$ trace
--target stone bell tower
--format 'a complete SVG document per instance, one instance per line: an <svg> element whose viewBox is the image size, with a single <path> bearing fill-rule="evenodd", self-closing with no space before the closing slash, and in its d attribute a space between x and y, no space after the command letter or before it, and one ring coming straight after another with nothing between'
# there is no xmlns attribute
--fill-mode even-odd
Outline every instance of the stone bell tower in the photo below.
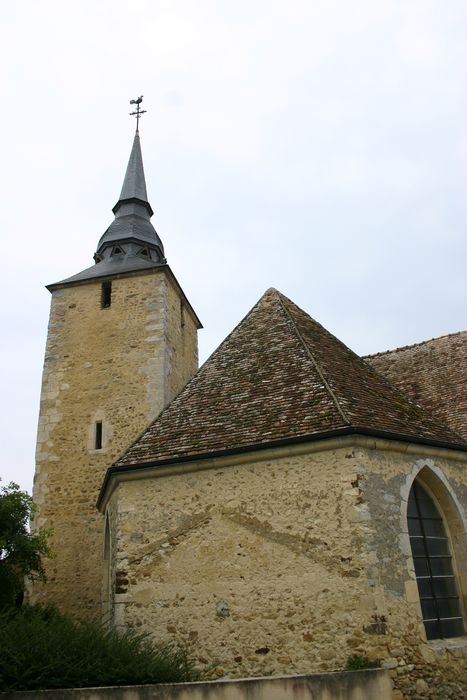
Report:
<svg viewBox="0 0 467 700"><path fill-rule="evenodd" d="M52 529L50 544L55 557L47 562L47 584L33 587L32 600L54 602L63 611L82 616L99 615L101 595L103 521L95 505L105 471L188 381L197 369L197 330L202 326L166 261L162 243L150 220L153 213L147 196L139 133L137 128L119 200L113 209L115 219L99 241L93 266L71 277L48 286L52 299L43 373L34 483L34 499L37 506L34 526Z"/></svg>

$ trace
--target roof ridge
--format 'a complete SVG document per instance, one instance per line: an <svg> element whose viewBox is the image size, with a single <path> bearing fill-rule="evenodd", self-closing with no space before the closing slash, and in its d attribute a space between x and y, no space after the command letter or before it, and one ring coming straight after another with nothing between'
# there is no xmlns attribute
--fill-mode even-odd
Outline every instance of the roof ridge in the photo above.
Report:
<svg viewBox="0 0 467 700"><path fill-rule="evenodd" d="M440 340L451 337L459 335L466 332L466 330L461 330L459 331L438 336L415 343L390 349L384 351L380 351L375 353L371 353L361 356L362 359L372 358L393 353L402 351L419 346L425 345L434 341Z"/></svg>
<svg viewBox="0 0 467 700"><path fill-rule="evenodd" d="M291 323L295 333L324 384L336 407L344 422L350 426L351 422L340 405L338 399L325 377L318 363L299 330L284 303L282 299L282 295L276 290L274 290L279 300L280 304L290 323Z"/></svg>
<svg viewBox="0 0 467 700"><path fill-rule="evenodd" d="M278 293L275 288L269 288L260 298L252 308L248 311L231 331L197 369L193 375L174 397L170 400L168 404L164 406L154 419L150 422L149 427L157 420L161 418L170 408L182 399L184 394L188 393L191 387L196 384L199 379L200 374L209 361L220 352L222 348L236 331L238 327L253 311L261 302L265 295L272 292ZM115 466L120 460L148 431L148 425L141 432L123 452L116 457L111 466Z"/></svg>

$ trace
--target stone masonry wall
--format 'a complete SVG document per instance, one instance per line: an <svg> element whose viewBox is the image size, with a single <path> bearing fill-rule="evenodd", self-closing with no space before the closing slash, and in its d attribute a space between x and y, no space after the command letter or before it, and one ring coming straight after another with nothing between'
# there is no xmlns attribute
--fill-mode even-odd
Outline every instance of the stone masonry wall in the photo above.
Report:
<svg viewBox="0 0 467 700"><path fill-rule="evenodd" d="M165 355L165 396L170 398L163 404L165 405L178 394L198 368L198 354L197 327L185 301L181 298L178 289L168 281L166 287L166 334L164 347Z"/></svg>
<svg viewBox="0 0 467 700"><path fill-rule="evenodd" d="M388 442L383 447L390 449L354 450L358 466L358 485L361 491L362 504L367 511L365 525L371 564L368 573L368 581L378 597L385 594L385 634L374 636L376 645L368 651L369 658L381 658L383 650L389 654L385 661L397 687L408 697L459 698L466 692L464 666L467 659L467 637L450 641L438 640L427 643L423 624L407 525L407 499L415 477L419 478L434 496L444 517L454 558L454 569L457 576L458 590L465 614L467 607L467 523L466 519L467 495L466 458L461 461L422 451L408 455L394 450ZM360 639L356 649L364 649L364 640ZM451 501L451 495L456 499L455 505Z"/></svg>
<svg viewBox="0 0 467 700"><path fill-rule="evenodd" d="M54 601L65 611L82 615L100 615L103 522L94 505L106 470L181 388L197 369L196 323L190 312L181 323L179 292L164 271L155 271L150 274L123 277L112 281L112 300L110 308L101 309L101 282L97 281L55 290L53 294L44 367L37 443L34 499L38 507L34 526L52 528L51 545L55 557L47 563L47 585L34 588L32 599ZM102 449L95 449L95 421L103 421Z"/></svg>
<svg viewBox="0 0 467 700"><path fill-rule="evenodd" d="M241 465L215 459L212 469L124 481L114 490L109 506L117 540L112 618L116 626L140 628L150 632L156 641L176 640L189 645L202 672L212 677L227 676L235 677L316 672L343 669L349 654L365 655L389 668L401 692L397 697L415 697L435 681L444 691L427 697L449 698L461 688L462 659L467 641L447 648L427 643L420 615L417 590L402 528L405 489L408 475L430 461L424 455L351 447L299 454L292 449L259 462L258 453ZM465 484L465 465L444 458L432 461L456 487Z"/></svg>

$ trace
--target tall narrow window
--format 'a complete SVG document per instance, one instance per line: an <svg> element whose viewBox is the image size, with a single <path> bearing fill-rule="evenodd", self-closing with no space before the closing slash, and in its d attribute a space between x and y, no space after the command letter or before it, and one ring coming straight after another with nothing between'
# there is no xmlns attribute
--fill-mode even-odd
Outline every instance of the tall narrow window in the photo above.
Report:
<svg viewBox="0 0 467 700"><path fill-rule="evenodd" d="M111 551L109 517L107 513L105 522L104 543L103 566L103 585L102 606L103 620L104 624L110 623L111 613L112 594L111 587Z"/></svg>
<svg viewBox="0 0 467 700"><path fill-rule="evenodd" d="M112 283L110 281L102 283L101 296L101 308L109 308L111 305Z"/></svg>
<svg viewBox="0 0 467 700"><path fill-rule="evenodd" d="M95 449L97 450L102 449L102 430L103 426L102 421L97 421L95 425Z"/></svg>
<svg viewBox="0 0 467 700"><path fill-rule="evenodd" d="M185 325L185 324L184 305L182 299L180 302L180 322L182 329Z"/></svg>
<svg viewBox="0 0 467 700"><path fill-rule="evenodd" d="M463 636L464 628L449 542L443 520L434 500L425 488L416 480L410 492L408 503L408 528L424 623L427 639Z"/></svg>

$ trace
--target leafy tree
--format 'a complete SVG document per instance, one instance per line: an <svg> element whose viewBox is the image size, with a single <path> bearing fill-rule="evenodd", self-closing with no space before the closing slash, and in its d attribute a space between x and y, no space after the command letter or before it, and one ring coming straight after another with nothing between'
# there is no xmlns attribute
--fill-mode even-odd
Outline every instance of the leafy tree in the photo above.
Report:
<svg viewBox="0 0 467 700"><path fill-rule="evenodd" d="M12 482L8 486L0 487L0 610L16 605L21 605L25 586L25 580L45 580L45 574L42 562L42 556L48 556L50 553L47 541L48 532L44 530L33 533L29 531L29 522L34 512L34 505L31 497L27 492L21 491L18 485Z"/></svg>

